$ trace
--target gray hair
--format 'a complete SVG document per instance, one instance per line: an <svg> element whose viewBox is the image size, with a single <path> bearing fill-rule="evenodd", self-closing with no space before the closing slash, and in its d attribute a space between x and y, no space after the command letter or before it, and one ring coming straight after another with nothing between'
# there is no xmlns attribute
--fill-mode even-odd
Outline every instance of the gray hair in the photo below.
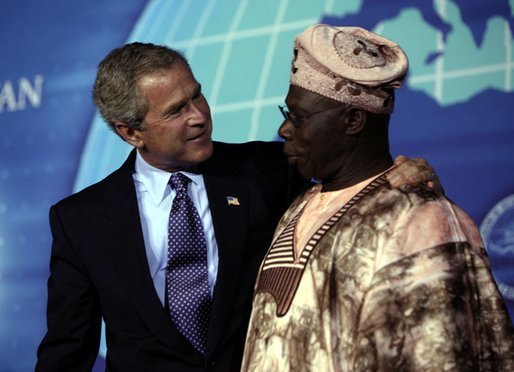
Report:
<svg viewBox="0 0 514 372"><path fill-rule="evenodd" d="M134 42L112 50L99 64L93 90L93 99L101 115L111 129L115 132L115 123L122 122L134 129L140 129L145 116L148 111L148 106L146 101L139 91L137 86L139 79L143 76L158 70L168 69L178 62L190 67L185 57L178 51L165 46L146 43Z"/></svg>

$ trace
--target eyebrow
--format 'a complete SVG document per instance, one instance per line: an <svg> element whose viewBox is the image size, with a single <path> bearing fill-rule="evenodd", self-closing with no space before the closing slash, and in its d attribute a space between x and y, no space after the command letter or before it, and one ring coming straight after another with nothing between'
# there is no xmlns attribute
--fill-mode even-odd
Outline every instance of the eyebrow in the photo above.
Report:
<svg viewBox="0 0 514 372"><path fill-rule="evenodd" d="M200 95L202 91L202 85L198 83L197 87L193 92L193 94L191 98L194 98Z"/></svg>

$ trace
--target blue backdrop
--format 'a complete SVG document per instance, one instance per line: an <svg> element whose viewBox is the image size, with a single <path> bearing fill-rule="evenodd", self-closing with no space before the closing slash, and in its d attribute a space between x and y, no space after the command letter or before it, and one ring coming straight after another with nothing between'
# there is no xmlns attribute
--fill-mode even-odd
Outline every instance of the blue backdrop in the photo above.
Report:
<svg viewBox="0 0 514 372"><path fill-rule="evenodd" d="M91 89L98 63L109 50L128 41L148 41L167 44L185 52L213 110L215 139L236 142L258 139L273 140L281 120L276 105L282 104L287 90L293 37L307 27L318 22L370 28L398 42L409 55L411 71L406 84L399 92L397 108L390 125L393 153L425 157L433 164L445 187L447 195L465 209L480 227L493 265L495 275L512 317L514 313L514 155L513 91L514 0L432 0L428 1L332 0L321 1L303 0L125 0L53 1L21 0L2 4L0 14L0 44L2 59L0 66L0 273L0 371L28 371L33 369L36 348L45 331L46 284L51 241L47 218L49 207L63 197L100 179L118 166L129 150L100 120L91 102Z"/></svg>

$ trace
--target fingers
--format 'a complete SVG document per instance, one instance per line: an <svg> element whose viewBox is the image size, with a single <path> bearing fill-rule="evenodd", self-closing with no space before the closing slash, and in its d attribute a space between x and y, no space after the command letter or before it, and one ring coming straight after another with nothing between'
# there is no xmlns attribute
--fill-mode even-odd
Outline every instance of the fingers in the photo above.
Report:
<svg viewBox="0 0 514 372"><path fill-rule="evenodd" d="M394 173L390 172L386 177L390 184L393 188L403 188L408 189L409 186L419 183L418 180L418 173L415 174L410 176L405 174L406 173Z"/></svg>
<svg viewBox="0 0 514 372"><path fill-rule="evenodd" d="M427 182L428 187L430 187L433 191L439 195L445 195L445 192L439 179L434 172L434 174L436 178L434 181L431 181Z"/></svg>
<svg viewBox="0 0 514 372"><path fill-rule="evenodd" d="M399 166L409 160L406 156L400 155L399 156L398 155L394 161L395 166Z"/></svg>
<svg viewBox="0 0 514 372"><path fill-rule="evenodd" d="M433 169L424 158L414 158L410 159L403 156L398 156L395 160L396 167L388 174L387 178L392 187L397 188L404 186L410 186L425 182L431 182L430 186L435 190L438 189L442 189L438 178Z"/></svg>

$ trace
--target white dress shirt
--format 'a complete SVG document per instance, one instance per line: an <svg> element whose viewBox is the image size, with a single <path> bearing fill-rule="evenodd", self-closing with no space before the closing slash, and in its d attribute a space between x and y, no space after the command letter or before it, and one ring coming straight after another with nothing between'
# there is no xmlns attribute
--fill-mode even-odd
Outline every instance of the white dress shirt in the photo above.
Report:
<svg viewBox="0 0 514 372"><path fill-rule="evenodd" d="M135 166L135 172L133 176L137 197L146 253L151 276L158 296L163 306L165 297L165 278L168 256L168 221L173 199L177 193L168 185L171 173L156 168L147 163L137 151ZM185 172L181 172L192 180L188 187L188 193L199 213L205 233L207 249L207 259L209 278L209 284L212 296L218 268L218 251L204 180L202 175Z"/></svg>

